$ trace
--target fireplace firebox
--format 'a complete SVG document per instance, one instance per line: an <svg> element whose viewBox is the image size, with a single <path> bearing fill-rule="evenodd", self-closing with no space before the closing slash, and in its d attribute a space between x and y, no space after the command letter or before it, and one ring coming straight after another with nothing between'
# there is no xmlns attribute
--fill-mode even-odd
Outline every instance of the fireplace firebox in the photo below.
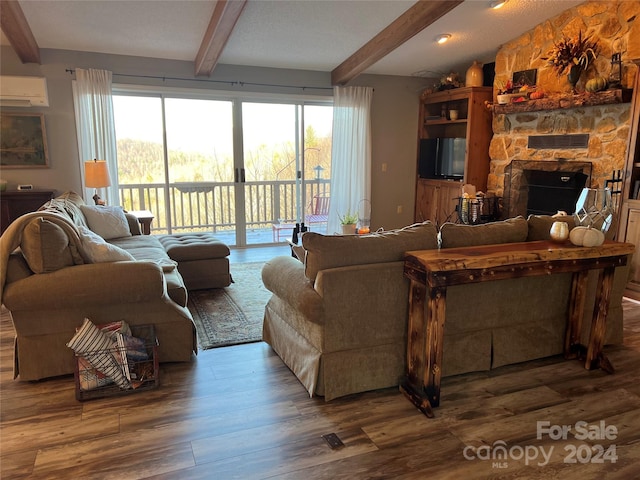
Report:
<svg viewBox="0 0 640 480"><path fill-rule="evenodd" d="M552 215L561 210L570 214L574 212L577 199L583 188L590 186L592 166L590 162L559 161L555 160L546 161L513 160L505 171L504 206L504 213L508 219L519 215L526 217L531 214L539 215L544 214Z"/></svg>

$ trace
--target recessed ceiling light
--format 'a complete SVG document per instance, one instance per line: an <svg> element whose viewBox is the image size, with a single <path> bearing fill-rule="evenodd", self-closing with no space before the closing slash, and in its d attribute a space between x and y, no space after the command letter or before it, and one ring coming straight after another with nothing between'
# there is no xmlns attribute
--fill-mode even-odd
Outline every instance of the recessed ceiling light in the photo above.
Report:
<svg viewBox="0 0 640 480"><path fill-rule="evenodd" d="M490 3L490 7L493 9L498 9L505 5L506 4L508 0L495 0Z"/></svg>
<svg viewBox="0 0 640 480"><path fill-rule="evenodd" d="M451 37L451 35L449 34L441 34L436 37L436 40L438 44L442 44L448 41Z"/></svg>

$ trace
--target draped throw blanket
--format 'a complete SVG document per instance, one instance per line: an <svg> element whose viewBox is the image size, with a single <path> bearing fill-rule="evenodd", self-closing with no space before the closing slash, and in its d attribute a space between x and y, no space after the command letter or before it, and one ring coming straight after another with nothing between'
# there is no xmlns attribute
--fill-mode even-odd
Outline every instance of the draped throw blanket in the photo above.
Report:
<svg viewBox="0 0 640 480"><path fill-rule="evenodd" d="M33 219L43 218L61 227L67 235L69 239L69 247L72 252L72 256L77 264L86 263L86 256L83 250L78 231L75 225L70 221L61 215L56 213L43 211L38 211L23 215L11 223L0 238L0 298L3 298L4 289L6 281L7 268L9 257L14 250L19 247L22 241L22 235L25 228Z"/></svg>

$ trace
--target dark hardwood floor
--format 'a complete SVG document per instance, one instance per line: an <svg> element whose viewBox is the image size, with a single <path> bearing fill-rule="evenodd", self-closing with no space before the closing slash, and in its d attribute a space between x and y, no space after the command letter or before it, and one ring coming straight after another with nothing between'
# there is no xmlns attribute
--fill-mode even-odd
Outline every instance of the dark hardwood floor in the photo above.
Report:
<svg viewBox="0 0 640 480"><path fill-rule="evenodd" d="M257 247L235 248L231 248L231 252L229 257L230 263L263 262L277 255L289 255L291 250L288 244L279 244L277 245L272 245Z"/></svg>
<svg viewBox="0 0 640 480"><path fill-rule="evenodd" d="M13 328L5 312L0 325L0 478L105 479L459 479L626 479L640 478L640 333L640 303L625 301L625 345L605 349L617 372L613 375L587 370L578 362L555 357L485 372L445 378L442 385L442 401L432 420L425 417L395 388L354 395L327 403L320 398L312 398L266 344L258 343L201 351L192 363L162 364L160 388L122 397L76 402L72 376L36 382L21 382L12 380ZM537 438L537 422L572 426L567 439ZM345 447L333 450L321 436L336 432ZM576 438L576 422L585 421L592 438ZM609 439L594 438L602 426L608 428ZM501 452L500 446L506 447L506 457L490 458Z"/></svg>

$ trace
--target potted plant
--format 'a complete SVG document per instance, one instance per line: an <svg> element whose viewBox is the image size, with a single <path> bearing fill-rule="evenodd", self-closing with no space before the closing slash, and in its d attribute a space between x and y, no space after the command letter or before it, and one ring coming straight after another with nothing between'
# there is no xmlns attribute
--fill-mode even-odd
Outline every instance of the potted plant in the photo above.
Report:
<svg viewBox="0 0 640 480"><path fill-rule="evenodd" d="M357 213L352 213L348 211L343 215L339 215L340 222L342 226L342 234L356 234L356 226L358 219Z"/></svg>

